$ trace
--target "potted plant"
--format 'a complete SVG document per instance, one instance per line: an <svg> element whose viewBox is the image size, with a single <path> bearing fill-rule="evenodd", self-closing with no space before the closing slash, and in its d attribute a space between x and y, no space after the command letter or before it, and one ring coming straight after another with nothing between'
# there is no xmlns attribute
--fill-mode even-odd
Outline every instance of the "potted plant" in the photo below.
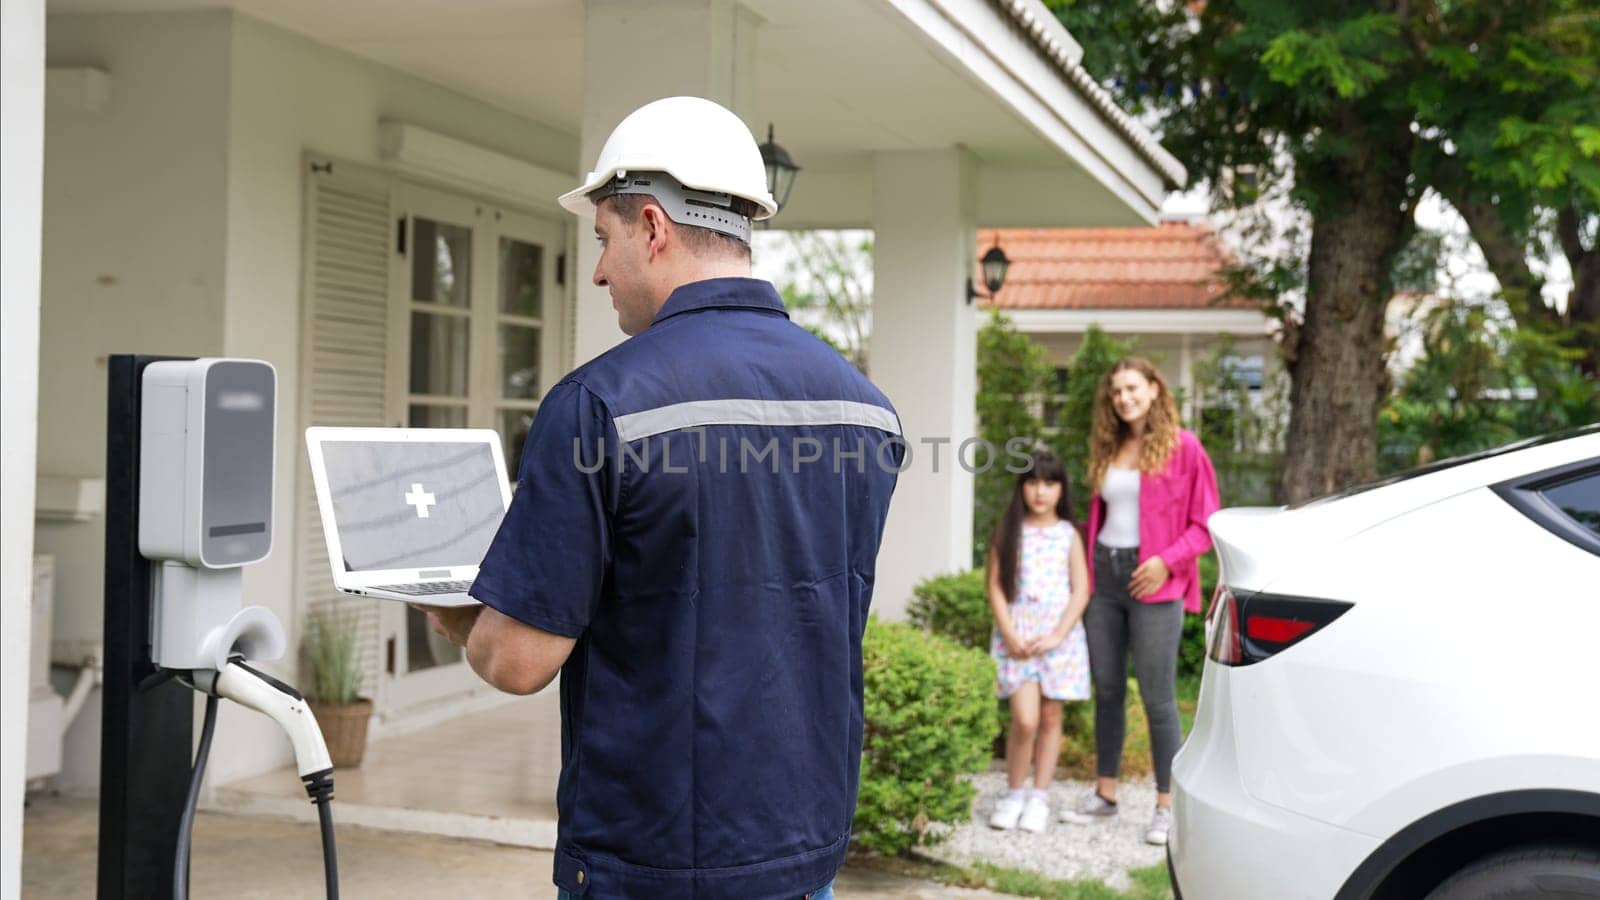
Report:
<svg viewBox="0 0 1600 900"><path fill-rule="evenodd" d="M358 768L364 755L369 723L373 708L372 701L358 697L360 678L357 632L354 623L347 618L335 616L324 611L310 616L302 645L310 676L305 695L324 736L332 763L339 768Z"/></svg>

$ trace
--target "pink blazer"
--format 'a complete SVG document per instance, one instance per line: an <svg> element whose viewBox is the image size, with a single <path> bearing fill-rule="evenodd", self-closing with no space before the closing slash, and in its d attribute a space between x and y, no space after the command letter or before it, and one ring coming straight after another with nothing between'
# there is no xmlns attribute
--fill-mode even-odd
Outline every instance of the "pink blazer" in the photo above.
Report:
<svg viewBox="0 0 1600 900"><path fill-rule="evenodd" d="M1153 595L1142 600L1151 603L1183 598L1186 611L1198 613L1202 607L1197 558L1213 546L1206 523L1220 505L1214 469L1198 438L1186 430L1179 430L1179 442L1164 471L1157 475L1141 474L1139 500L1140 562L1159 555L1172 573L1168 579ZM1092 593L1094 576L1094 555L1098 534L1105 516L1105 503L1098 493L1091 499L1087 534L1090 587Z"/></svg>

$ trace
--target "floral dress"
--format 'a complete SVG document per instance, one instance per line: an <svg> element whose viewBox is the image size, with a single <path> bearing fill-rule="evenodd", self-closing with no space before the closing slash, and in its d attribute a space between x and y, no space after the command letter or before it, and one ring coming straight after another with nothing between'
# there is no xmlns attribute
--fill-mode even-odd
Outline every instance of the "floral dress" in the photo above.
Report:
<svg viewBox="0 0 1600 900"><path fill-rule="evenodd" d="M1062 521L1050 526L1022 525L1022 545L1016 598L1009 607L1015 630L1025 640L1045 635L1058 626L1070 603L1069 552L1078 535L1069 523ZM1090 698L1090 671L1085 633L1081 619L1062 643L1045 655L1013 660L997 628L991 636L991 654L997 661L999 698L1007 698L1028 681L1039 681L1044 698L1059 700L1081 700Z"/></svg>

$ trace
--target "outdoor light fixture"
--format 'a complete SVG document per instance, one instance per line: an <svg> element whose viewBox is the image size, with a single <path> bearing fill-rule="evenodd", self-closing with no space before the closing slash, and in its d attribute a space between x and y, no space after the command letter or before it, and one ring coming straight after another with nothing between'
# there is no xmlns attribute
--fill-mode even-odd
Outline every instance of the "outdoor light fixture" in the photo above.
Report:
<svg viewBox="0 0 1600 900"><path fill-rule="evenodd" d="M998 243L998 234L995 245L984 254L980 261L984 283L989 293L983 295L976 290L969 275L967 281L967 302L970 306L974 298L979 297L993 299L1004 284L1010 262Z"/></svg>
<svg viewBox="0 0 1600 900"><path fill-rule="evenodd" d="M796 176L800 168L793 161L787 151L775 142L773 125L769 123L767 140L758 146L766 171L768 188L780 212L786 204Z"/></svg>

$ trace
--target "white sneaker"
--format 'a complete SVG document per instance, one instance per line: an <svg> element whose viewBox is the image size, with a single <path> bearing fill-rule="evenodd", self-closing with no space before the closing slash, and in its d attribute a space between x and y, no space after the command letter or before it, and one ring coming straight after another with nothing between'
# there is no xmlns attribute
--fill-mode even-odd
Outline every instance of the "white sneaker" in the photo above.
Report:
<svg viewBox="0 0 1600 900"><path fill-rule="evenodd" d="M1088 824L1100 819L1115 816L1119 810L1117 804L1107 801L1096 790L1091 792L1072 809L1063 809L1059 815L1060 821L1077 824Z"/></svg>
<svg viewBox="0 0 1600 900"><path fill-rule="evenodd" d="M1163 846L1168 843L1168 835L1172 826L1172 813L1170 808L1157 807L1145 837L1146 842L1154 845Z"/></svg>
<svg viewBox="0 0 1600 900"><path fill-rule="evenodd" d="M1000 799L994 811L989 820L990 827L1001 830L1010 830L1016 828L1024 810L1024 799L1020 796L1009 794Z"/></svg>
<svg viewBox="0 0 1600 900"><path fill-rule="evenodd" d="M1050 811L1048 803L1044 797L1034 794L1029 796L1024 806L1020 819L1019 826L1022 830L1037 834L1045 831L1049 818Z"/></svg>

